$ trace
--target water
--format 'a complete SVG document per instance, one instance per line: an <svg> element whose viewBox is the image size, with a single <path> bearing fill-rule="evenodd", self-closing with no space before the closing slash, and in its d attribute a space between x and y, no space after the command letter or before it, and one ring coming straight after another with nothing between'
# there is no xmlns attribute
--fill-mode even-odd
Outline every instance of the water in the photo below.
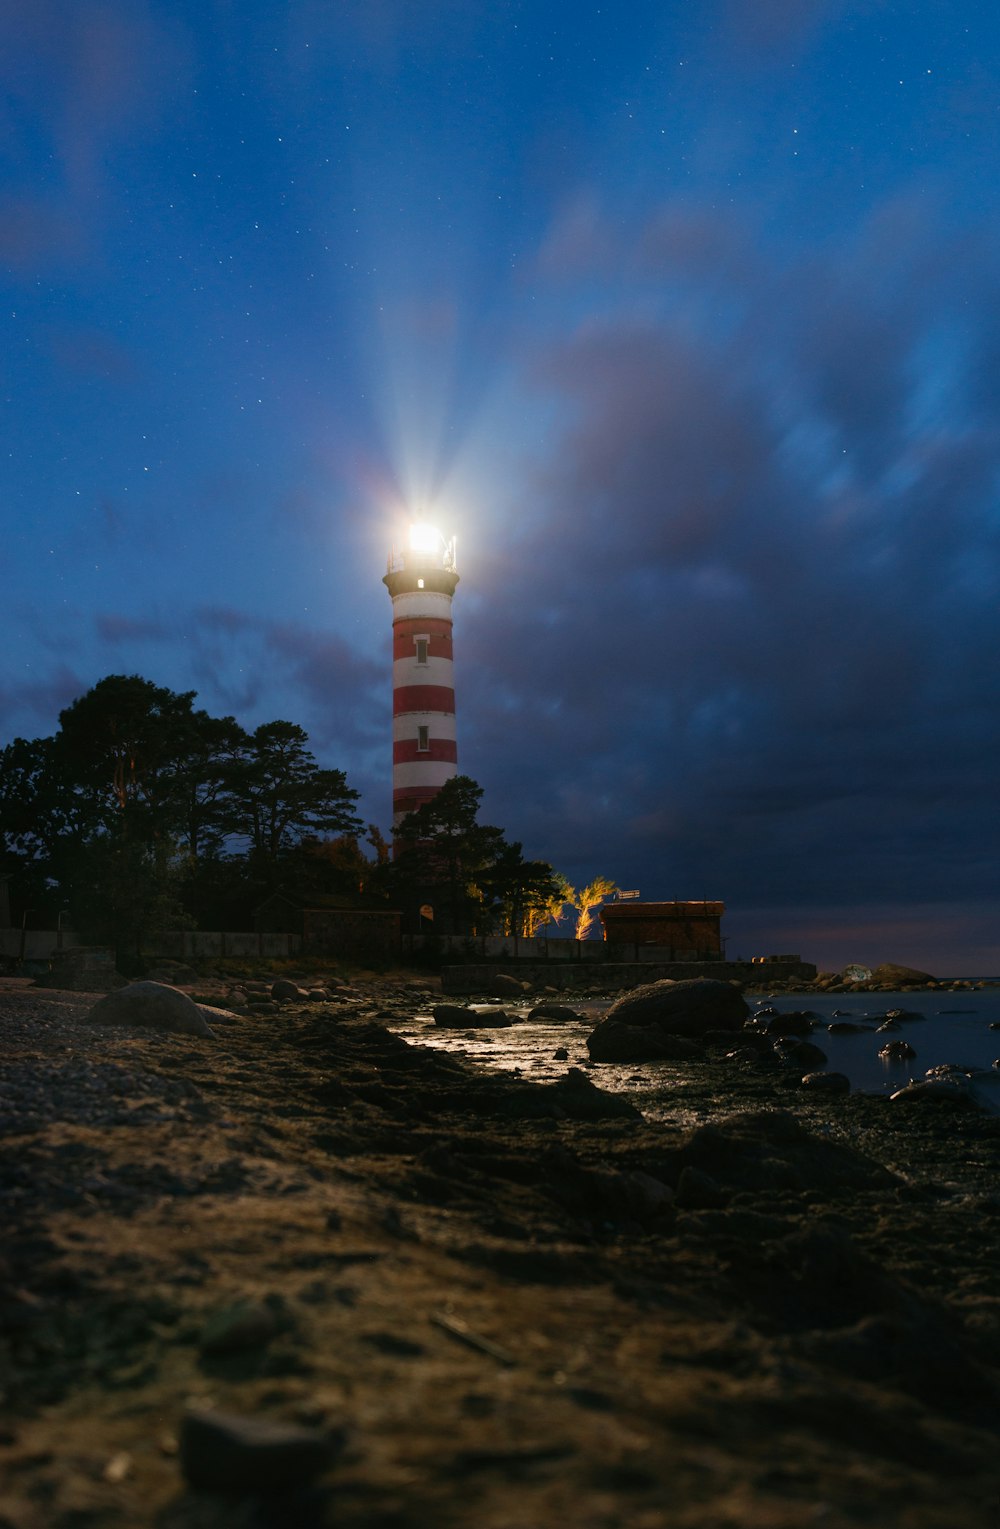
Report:
<svg viewBox="0 0 1000 1529"><path fill-rule="evenodd" d="M951 1063L980 1073L975 1083L982 1102L1000 1113L1000 1073L992 1064L1000 1055L1000 1031L988 1028L1000 1019L1000 987L976 991L817 995L807 994L749 998L751 1008L769 1007L781 1013L806 1010L819 1017L809 1039L827 1055L826 1069L846 1074L855 1092L891 1094L912 1079L921 1080L929 1069ZM535 1082L551 1082L565 1075L568 1066L590 1067L586 1038L611 1001L560 999L585 1017L581 1022L527 1021L506 1029L451 1030L437 1027L429 1013L420 1013L391 1027L409 1041L449 1052L493 1071L516 1074ZM601 1087L612 1092L669 1089L684 1069L667 1062L640 1063L599 1064L591 1074ZM900 1061L885 1061L877 1053L894 1038L909 1042L917 1057ZM901 1021L898 1029L879 1032L877 1027L892 1008L922 1016ZM499 1006L511 1015L526 1015L535 1000L520 1006L502 1002L473 1004L480 1012ZM858 1033L831 1036L825 1026L839 1019L860 1025ZM553 1053L563 1047L569 1056L557 1059Z"/></svg>
<svg viewBox="0 0 1000 1529"><path fill-rule="evenodd" d="M1000 1032L988 1029L991 1022L1000 1022L1000 989L986 989L979 991L860 994L854 997L844 994L756 1000L784 1013L803 1008L822 1017L809 1039L827 1054L827 1070L844 1072L856 1092L889 1094L911 1081L922 1079L930 1068L951 1064L978 1071L992 1071L992 1062L1000 1056ZM888 1041L905 1039L916 1051L916 1058L889 1062L877 1054ZM900 1009L923 1017L899 1021L899 1029L877 1031L887 1010ZM824 1027L839 1018L865 1027L856 1034L831 1035ZM993 1075L1000 1086L1000 1070Z"/></svg>

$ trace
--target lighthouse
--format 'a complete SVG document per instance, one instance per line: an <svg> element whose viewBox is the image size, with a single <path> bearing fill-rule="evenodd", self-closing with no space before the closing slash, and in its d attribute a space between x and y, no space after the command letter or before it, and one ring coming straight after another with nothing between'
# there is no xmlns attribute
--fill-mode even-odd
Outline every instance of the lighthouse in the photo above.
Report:
<svg viewBox="0 0 1000 1529"><path fill-rule="evenodd" d="M392 548L384 581L393 602L393 826L432 798L457 770L451 605L458 578L455 563L455 540L447 541L440 532L420 520L411 525L405 552Z"/></svg>

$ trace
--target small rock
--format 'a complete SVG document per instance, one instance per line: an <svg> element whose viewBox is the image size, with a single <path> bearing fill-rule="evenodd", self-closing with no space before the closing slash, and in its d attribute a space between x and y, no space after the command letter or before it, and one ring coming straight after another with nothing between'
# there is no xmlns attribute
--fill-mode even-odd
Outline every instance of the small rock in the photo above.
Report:
<svg viewBox="0 0 1000 1529"><path fill-rule="evenodd" d="M701 1170L690 1165L683 1168L679 1177L676 1192L676 1204L683 1209L714 1209L723 1207L728 1203L729 1194L713 1177Z"/></svg>
<svg viewBox="0 0 1000 1529"><path fill-rule="evenodd" d="M814 1026L814 1017L806 1011L795 1011L784 1014L777 1014L766 1023L766 1033L773 1038L796 1036L806 1036L810 1034Z"/></svg>
<svg viewBox="0 0 1000 1529"><path fill-rule="evenodd" d="M675 1191L662 1181L640 1170L633 1171L622 1174L623 1187L627 1199L635 1214L643 1221L654 1219L672 1208L675 1200Z"/></svg>
<svg viewBox="0 0 1000 1529"><path fill-rule="evenodd" d="M318 1430L265 1419L218 1412L205 1408L191 1408L181 1421L180 1458L184 1475L191 1486L208 1491L255 1492L277 1491L304 1484L328 1467L341 1441Z"/></svg>
<svg viewBox="0 0 1000 1529"><path fill-rule="evenodd" d="M850 1092L850 1081L843 1073L819 1070L811 1072L804 1075L801 1080L801 1086L819 1092L826 1092L832 1094L845 1094Z"/></svg>
<svg viewBox="0 0 1000 1529"><path fill-rule="evenodd" d="M528 1020L543 1019L550 1019L560 1021L581 1021L584 1016L568 1006L552 1003L543 1003L533 1007L528 1014Z"/></svg>
<svg viewBox="0 0 1000 1529"><path fill-rule="evenodd" d="M828 1059L825 1053L817 1045L807 1041L800 1041L783 1052L784 1058L791 1064L800 1069L810 1069L814 1070L823 1067Z"/></svg>
<svg viewBox="0 0 1000 1529"><path fill-rule="evenodd" d="M559 1047L553 1054L553 1059L563 1061L568 1060L569 1057L569 1053L566 1047Z"/></svg>
<svg viewBox="0 0 1000 1529"><path fill-rule="evenodd" d="M916 1051L906 1040L894 1040L884 1045L878 1053L881 1058L888 1061L908 1060L916 1057Z"/></svg>
<svg viewBox="0 0 1000 1529"><path fill-rule="evenodd" d="M975 1103L967 1087L960 1084L957 1080L945 1078L933 1078L922 1080L911 1080L902 1088L890 1095L890 1100L895 1103L949 1103L969 1106Z"/></svg>
<svg viewBox="0 0 1000 1529"><path fill-rule="evenodd" d="M438 1004L432 1008L431 1012L435 1022L439 1027L468 1029L475 1028L508 1028L515 1022L501 1009L493 1009L482 1011L451 1004Z"/></svg>
<svg viewBox="0 0 1000 1529"><path fill-rule="evenodd" d="M306 995L297 984L286 979L278 979L270 986L270 996L280 1002L295 1002L304 1000Z"/></svg>
<svg viewBox="0 0 1000 1529"><path fill-rule="evenodd" d="M506 973L501 973L490 977L490 988L498 994L512 996L520 996L530 989L530 984L522 981Z"/></svg>
<svg viewBox="0 0 1000 1529"><path fill-rule="evenodd" d="M277 1330L275 1315L266 1304L250 1300L243 1300L226 1307L212 1315L205 1324L199 1342L201 1353L214 1357L260 1346L268 1342Z"/></svg>
<svg viewBox="0 0 1000 1529"><path fill-rule="evenodd" d="M174 986L181 984L192 984L198 982L198 974L193 968L182 963L176 962L164 962L147 969L147 980Z"/></svg>

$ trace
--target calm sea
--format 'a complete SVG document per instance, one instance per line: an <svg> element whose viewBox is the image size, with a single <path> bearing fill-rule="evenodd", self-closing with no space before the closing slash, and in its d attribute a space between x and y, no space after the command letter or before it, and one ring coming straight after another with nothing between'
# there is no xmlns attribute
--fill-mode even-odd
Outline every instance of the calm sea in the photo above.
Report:
<svg viewBox="0 0 1000 1529"><path fill-rule="evenodd" d="M1000 1056L1000 1030L990 1030L991 1023L1000 1023L1000 987L976 991L776 996L750 998L751 1008L770 1007L781 1013L807 1010L820 1017L809 1039L827 1054L827 1069L845 1073L856 1092L890 1093L938 1066L952 1064L978 1071L977 1088L983 1101L1000 1112L1000 1071L992 1066ZM586 1017L583 1022L528 1021L507 1029L458 1031L438 1028L428 1012L392 1027L406 1039L454 1053L492 1070L517 1073L540 1083L562 1077L569 1066L586 1066L595 1082L616 1093L667 1086L678 1069L667 1063L602 1064L591 1069L585 1040L609 1001L566 1000ZM895 1062L885 1061L877 1053L892 1039L906 1039L916 1052L915 1058ZM916 1017L902 1020L899 1029L878 1033L878 1025L888 1009L902 1009ZM825 1026L839 1019L854 1022L860 1029L849 1035L831 1035ZM526 1015L529 1005L518 1009L498 999L495 1006ZM482 1011L492 1006L485 1001L474 1006ZM562 1048L568 1057L554 1056Z"/></svg>

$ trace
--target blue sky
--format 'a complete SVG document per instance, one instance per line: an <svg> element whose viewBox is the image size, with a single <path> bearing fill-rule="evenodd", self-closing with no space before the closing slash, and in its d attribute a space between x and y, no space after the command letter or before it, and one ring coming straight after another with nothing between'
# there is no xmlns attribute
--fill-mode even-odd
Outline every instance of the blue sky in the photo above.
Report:
<svg viewBox="0 0 1000 1529"><path fill-rule="evenodd" d="M998 538L1000 323L1000 20L987 6L872 0L706 0L698 5L480 4L464 0L261 3L40 0L0 11L4 85L0 234L2 347L0 741L53 732L61 708L107 673L137 672L250 725L284 716L306 727L320 761L345 769L371 821L390 819L390 604L380 581L388 549L418 505L458 538L461 580L455 604L460 767L485 786L485 815L578 882L602 871L649 897L723 897L732 954L795 949L825 965L884 956L939 970L997 970Z"/></svg>

